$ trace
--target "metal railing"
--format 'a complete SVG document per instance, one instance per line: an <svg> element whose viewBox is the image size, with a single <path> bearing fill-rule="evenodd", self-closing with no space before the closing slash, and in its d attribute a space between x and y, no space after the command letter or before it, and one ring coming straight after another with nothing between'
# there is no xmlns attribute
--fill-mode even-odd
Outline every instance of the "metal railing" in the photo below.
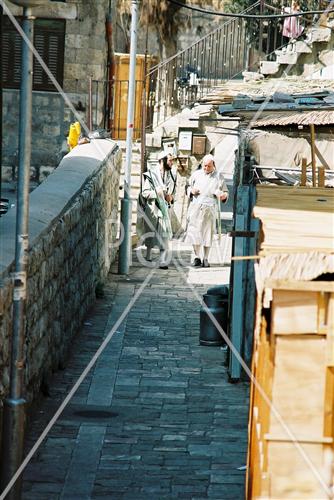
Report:
<svg viewBox="0 0 334 500"><path fill-rule="evenodd" d="M282 24L281 19L260 20L256 18L246 19L237 17L229 19L218 28L198 41L169 59L155 66L147 75L148 82L147 109L147 128L152 128L162 122L176 111L190 105L203 98L215 87L225 80L229 80L241 75L244 70L256 70L259 60L270 56L275 49L283 45ZM278 8L259 0L243 12L244 14L261 15L281 12Z"/></svg>
<svg viewBox="0 0 334 500"><path fill-rule="evenodd" d="M135 117L136 139L140 136L140 123L143 118L142 132L148 132L174 114L206 97L212 89L224 81L241 77L244 70L257 71L261 59L271 60L275 58L275 51L287 44L288 40L283 38L283 18L260 19L256 15L280 14L283 10L262 0L258 0L242 13L255 15L255 18L230 18L215 30L175 55L151 68L146 74L145 81L136 82L136 96ZM120 138L124 135L126 112L120 108L120 100L126 103L127 82L116 80L112 82L98 81L92 82L91 113L91 120L93 127L103 123L104 128L111 129L113 137ZM306 17L302 21L305 27L313 21ZM104 99L104 109L101 113L101 99ZM317 2L312 0L312 8L316 8Z"/></svg>
<svg viewBox="0 0 334 500"><path fill-rule="evenodd" d="M218 28L184 50L179 52L174 56L152 68L147 74L146 122L146 130L151 130L176 112L201 100L215 87L224 81L241 77L244 70L257 71L261 60L265 59L270 60L274 59L276 50L287 44L288 40L283 38L283 18L241 18L230 18ZM263 0L259 0L243 12L243 14L262 15L278 14L282 13L282 8L275 5L271 5ZM312 20L306 18L302 20L304 25L309 24ZM312 1L315 7L317 3Z"/></svg>

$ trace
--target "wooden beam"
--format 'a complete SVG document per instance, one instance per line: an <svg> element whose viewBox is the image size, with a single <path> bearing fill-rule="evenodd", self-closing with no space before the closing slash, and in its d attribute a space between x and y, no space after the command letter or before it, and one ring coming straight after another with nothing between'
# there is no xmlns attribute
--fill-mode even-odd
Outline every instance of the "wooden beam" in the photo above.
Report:
<svg viewBox="0 0 334 500"><path fill-rule="evenodd" d="M325 187L325 168L323 166L319 166L321 167L318 167L318 187Z"/></svg>
<svg viewBox="0 0 334 500"><path fill-rule="evenodd" d="M334 292L334 282L330 281L306 281L292 280L270 279L265 279L265 288L287 290L313 291L326 292Z"/></svg>
<svg viewBox="0 0 334 500"><path fill-rule="evenodd" d="M298 436L300 435L296 436L296 440L298 443L323 444L332 444L333 442L333 438L324 436L325 437L317 436L304 436L306 435ZM293 442L291 438L290 440L288 435L278 435L268 433L264 435L264 439L267 441L271 441L287 443Z"/></svg>
<svg viewBox="0 0 334 500"><path fill-rule="evenodd" d="M310 124L311 142L311 147L312 167L312 181L313 187L316 187L317 183L316 182L316 168L315 149L315 128L314 124Z"/></svg>
<svg viewBox="0 0 334 500"><path fill-rule="evenodd" d="M31 8L32 15L38 18L64 19L69 20L73 20L77 19L78 15L78 10L76 4L71 4L60 2L50 2L46 5ZM10 3L10 9L11 13L15 16L23 16L23 8L16 5Z"/></svg>
<svg viewBox="0 0 334 500"><path fill-rule="evenodd" d="M300 185L305 187L306 186L307 176L307 160L306 158L302 158L302 168L301 177L301 181Z"/></svg>

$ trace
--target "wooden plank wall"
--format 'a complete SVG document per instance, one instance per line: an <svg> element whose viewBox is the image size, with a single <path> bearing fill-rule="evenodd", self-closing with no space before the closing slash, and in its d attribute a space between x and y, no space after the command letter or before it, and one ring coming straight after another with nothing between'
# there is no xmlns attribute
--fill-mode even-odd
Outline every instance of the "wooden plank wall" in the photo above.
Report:
<svg viewBox="0 0 334 500"><path fill-rule="evenodd" d="M295 288L290 281L285 288L283 283L278 289L272 282L272 298L270 310L261 304L261 325L259 337L255 339L252 366L252 371L258 385L252 383L250 408L247 492L247 499L267 498L284 499L294 498L314 500L331 498L334 484L334 308L334 282L295 282ZM265 402L264 393L284 422L284 426L276 419L273 409Z"/></svg>

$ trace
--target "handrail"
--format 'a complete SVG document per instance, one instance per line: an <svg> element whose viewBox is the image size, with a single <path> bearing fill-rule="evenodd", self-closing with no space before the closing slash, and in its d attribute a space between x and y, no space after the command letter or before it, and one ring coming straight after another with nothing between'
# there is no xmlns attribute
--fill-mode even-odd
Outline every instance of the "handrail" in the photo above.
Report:
<svg viewBox="0 0 334 500"><path fill-rule="evenodd" d="M271 60L274 56L276 50L285 45L282 29L283 25L281 18L268 19L256 18L244 18L240 16L235 18L230 18L219 27L176 54L157 64L148 71L145 78L146 100L146 130L151 130L172 115L186 107L192 106L210 92L212 88L225 81L236 77L246 70L257 71L261 59ZM265 14L276 7L263 0L259 0L243 11L242 14Z"/></svg>
<svg viewBox="0 0 334 500"><path fill-rule="evenodd" d="M181 50L172 56L159 63L152 67L150 71L145 75L148 76L155 71L160 67L166 65L171 61L194 47L205 39L209 37L222 30L225 25L231 24L234 20L234 18L231 18L226 21L220 26L211 32L210 32L195 42L194 42L185 49ZM251 11L256 7L260 5L261 0L256 0L258 1L253 4L241 13L247 13Z"/></svg>
<svg viewBox="0 0 334 500"><path fill-rule="evenodd" d="M249 67L250 57L250 48L253 43L252 36L253 27L257 20L244 19L239 17L229 19L217 28L178 53L152 67L145 76L145 87L147 91L146 110L146 129L151 130L179 110L192 105L207 94L210 89L226 79L230 79ZM259 0L243 11L244 14L264 12L264 0ZM263 39L260 30L260 44L262 47Z"/></svg>

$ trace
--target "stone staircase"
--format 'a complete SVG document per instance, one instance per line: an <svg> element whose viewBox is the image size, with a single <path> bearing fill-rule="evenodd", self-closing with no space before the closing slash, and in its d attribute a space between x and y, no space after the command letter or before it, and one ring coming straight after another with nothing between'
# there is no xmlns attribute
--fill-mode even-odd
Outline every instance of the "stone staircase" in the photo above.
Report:
<svg viewBox="0 0 334 500"><path fill-rule="evenodd" d="M260 67L259 71L262 76L281 77L288 74L291 76L295 75L307 78L316 73L321 77L322 68L333 66L334 62L334 20L330 19L327 23L327 27L323 26L317 27L312 27L307 31L306 38L290 42L287 46L275 51L276 61L270 61L264 60L260 62Z"/></svg>

